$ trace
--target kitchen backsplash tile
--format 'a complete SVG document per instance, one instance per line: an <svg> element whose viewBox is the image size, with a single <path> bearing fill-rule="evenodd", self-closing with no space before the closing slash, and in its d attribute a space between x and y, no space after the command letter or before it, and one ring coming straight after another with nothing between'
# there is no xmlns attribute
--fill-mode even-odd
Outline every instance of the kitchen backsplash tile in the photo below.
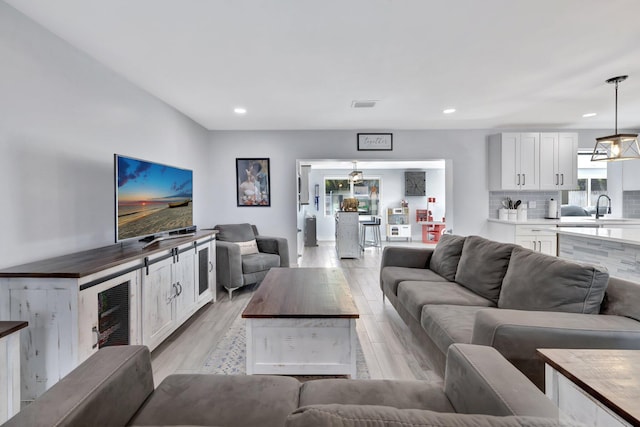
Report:
<svg viewBox="0 0 640 427"><path fill-rule="evenodd" d="M640 218L640 191L623 191L623 217L628 218Z"/></svg>
<svg viewBox="0 0 640 427"><path fill-rule="evenodd" d="M548 203L550 199L560 200L560 191L496 191L494 192L489 192L489 213L488 217L498 219L498 211L502 207L502 201L510 197L513 201L521 200L523 205L528 207L531 200L536 203L536 208L527 208L527 219L540 219L547 216Z"/></svg>

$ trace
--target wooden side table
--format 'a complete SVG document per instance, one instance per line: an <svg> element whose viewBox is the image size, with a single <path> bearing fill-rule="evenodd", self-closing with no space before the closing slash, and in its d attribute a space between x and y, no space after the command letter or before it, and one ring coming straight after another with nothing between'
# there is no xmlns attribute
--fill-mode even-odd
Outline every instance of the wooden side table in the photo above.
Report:
<svg viewBox="0 0 640 427"><path fill-rule="evenodd" d="M545 373L546 395L560 408L562 416L582 423L586 426L636 426L640 424L640 350L576 349L537 349L545 363Z"/></svg>
<svg viewBox="0 0 640 427"><path fill-rule="evenodd" d="M28 322L22 321L0 321L0 425L19 412L20 408L20 337L18 331L28 326Z"/></svg>

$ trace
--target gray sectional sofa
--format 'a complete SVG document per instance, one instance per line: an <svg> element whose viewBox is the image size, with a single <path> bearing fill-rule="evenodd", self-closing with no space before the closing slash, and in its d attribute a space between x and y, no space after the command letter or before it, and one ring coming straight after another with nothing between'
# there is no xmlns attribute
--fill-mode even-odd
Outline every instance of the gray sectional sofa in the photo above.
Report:
<svg viewBox="0 0 640 427"><path fill-rule="evenodd" d="M453 343L467 343L492 346L536 384L540 389L544 389L544 364L536 353L536 348L597 348L640 349L640 284L609 277L608 273L596 267L572 262L529 250L516 245L496 242L477 236L443 235L435 248L385 247L381 262L380 283L383 293L424 347L437 370L443 375L447 350Z"/></svg>
<svg viewBox="0 0 640 427"><path fill-rule="evenodd" d="M368 426L392 425L413 426L558 426L558 410L545 395L523 375L489 346L453 345L449 350L444 386L423 381L324 379L301 383L296 378L283 376L265 376L189 374L171 375L154 389L149 350L143 346L120 346L101 349L6 423L4 427L87 426L174 426L178 425L263 427Z"/></svg>

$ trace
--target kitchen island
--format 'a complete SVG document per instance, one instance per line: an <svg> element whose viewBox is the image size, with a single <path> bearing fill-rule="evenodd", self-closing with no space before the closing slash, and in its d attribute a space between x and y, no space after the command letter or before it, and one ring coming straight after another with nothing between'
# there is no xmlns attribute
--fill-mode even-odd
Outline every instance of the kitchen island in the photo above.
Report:
<svg viewBox="0 0 640 427"><path fill-rule="evenodd" d="M557 227L555 231L558 236L558 257L602 266L606 268L611 276L622 278L633 281L640 282L640 228L619 228L613 227L591 228Z"/></svg>

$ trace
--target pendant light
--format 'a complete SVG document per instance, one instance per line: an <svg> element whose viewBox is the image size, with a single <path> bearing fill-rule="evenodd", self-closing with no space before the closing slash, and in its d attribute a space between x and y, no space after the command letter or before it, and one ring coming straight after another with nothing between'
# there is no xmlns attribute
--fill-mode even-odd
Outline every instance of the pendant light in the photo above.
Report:
<svg viewBox="0 0 640 427"><path fill-rule="evenodd" d="M350 172L349 176L349 180L355 184L359 184L363 182L363 172L358 170L357 169L357 161L353 161L353 168L352 172Z"/></svg>
<svg viewBox="0 0 640 427"><path fill-rule="evenodd" d="M596 144L592 156L591 161L613 161L633 159L640 159L640 151L637 139L638 134L618 134L617 121L618 87L619 83L627 79L627 75L609 78L605 83L615 84L615 134L608 136L596 138Z"/></svg>

